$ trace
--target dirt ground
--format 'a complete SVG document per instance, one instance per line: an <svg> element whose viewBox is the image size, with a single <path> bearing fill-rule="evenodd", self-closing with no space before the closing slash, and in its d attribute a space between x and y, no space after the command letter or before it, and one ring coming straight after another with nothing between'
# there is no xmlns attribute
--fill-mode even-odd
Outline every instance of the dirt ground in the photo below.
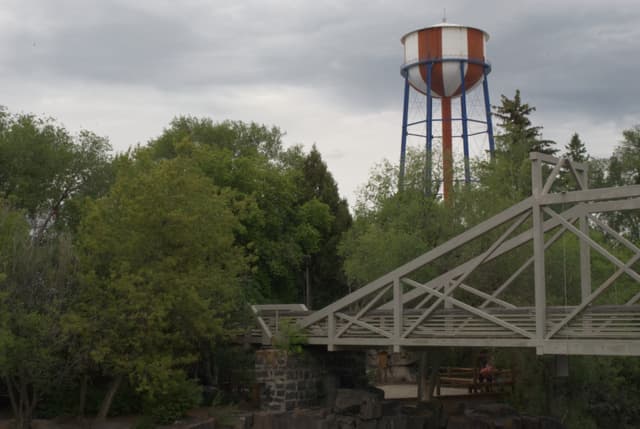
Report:
<svg viewBox="0 0 640 429"><path fill-rule="evenodd" d="M32 429L130 429L134 427L139 420L141 416L121 416L109 418L99 426L94 425L92 419L79 420L78 418L62 417L48 420L40 419L33 420ZM210 408L199 408L189 412L187 417L172 425L166 426L155 426L159 429L166 428L179 429L194 428L207 427L206 423L212 420L208 414ZM12 421L9 417L1 416L0 421L0 429L12 429ZM209 428L214 425L208 425Z"/></svg>
<svg viewBox="0 0 640 429"><path fill-rule="evenodd" d="M375 386L385 391L385 399L413 399L417 398L417 384L384 384ZM450 396L465 395L468 393L466 389L448 388L441 388L441 396Z"/></svg>

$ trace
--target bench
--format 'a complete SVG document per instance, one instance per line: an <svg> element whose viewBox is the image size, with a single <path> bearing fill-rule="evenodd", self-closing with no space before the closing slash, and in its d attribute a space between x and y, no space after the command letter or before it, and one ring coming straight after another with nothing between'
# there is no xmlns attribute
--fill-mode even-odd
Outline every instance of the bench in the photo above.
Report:
<svg viewBox="0 0 640 429"><path fill-rule="evenodd" d="M450 367L442 367L439 372L439 376L436 385L436 390L438 397L441 393L441 387L456 388L463 388L468 390L469 394L487 392L504 392L508 386L513 391L514 379L512 371L508 369L497 370L491 382L485 381L480 381L478 369L474 368Z"/></svg>

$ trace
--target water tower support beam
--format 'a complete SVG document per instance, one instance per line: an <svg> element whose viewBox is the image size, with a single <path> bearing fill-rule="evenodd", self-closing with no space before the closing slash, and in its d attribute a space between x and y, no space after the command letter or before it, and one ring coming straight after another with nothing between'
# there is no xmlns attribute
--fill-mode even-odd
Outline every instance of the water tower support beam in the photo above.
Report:
<svg viewBox="0 0 640 429"><path fill-rule="evenodd" d="M432 73L433 63L429 62L427 65L426 88L427 88L426 93L426 180L425 187L427 195L431 195L432 183L432 154L433 134L432 129L433 107L433 98L431 93Z"/></svg>
<svg viewBox="0 0 640 429"><path fill-rule="evenodd" d="M467 115L466 100L465 73L465 63L461 61L460 63L461 91L461 109L462 131L464 158L464 167L465 183L469 185L471 181L469 159L469 147Z"/></svg>
<svg viewBox="0 0 640 429"><path fill-rule="evenodd" d="M491 107L489 94L488 79L488 74L490 70L489 66L485 64L484 68L483 89L484 96L486 117L487 129L491 159L493 159L495 155L495 147L493 130L492 119Z"/></svg>
<svg viewBox="0 0 640 429"><path fill-rule="evenodd" d="M398 182L399 191L402 191L404 187L405 163L406 163L406 144L408 129L407 120L408 122L408 110L410 91L410 87L408 77L406 74L405 77L403 108L402 130L401 143L400 168L399 175L399 184Z"/></svg>
<svg viewBox="0 0 640 429"><path fill-rule="evenodd" d="M443 197L445 202L450 203L453 190L453 162L452 139L452 126L451 103L451 97L442 97L441 100L442 122L442 152L443 170L442 174L443 180Z"/></svg>

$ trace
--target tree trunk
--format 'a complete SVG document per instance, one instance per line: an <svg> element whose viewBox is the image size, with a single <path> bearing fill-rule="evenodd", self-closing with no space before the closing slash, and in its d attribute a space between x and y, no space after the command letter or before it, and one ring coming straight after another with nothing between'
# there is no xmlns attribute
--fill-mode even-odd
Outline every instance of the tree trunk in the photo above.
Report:
<svg viewBox="0 0 640 429"><path fill-rule="evenodd" d="M123 379L122 375L117 375L115 379L112 382L103 400L96 418L97 421L104 421L106 418L110 409L113 399Z"/></svg>
<svg viewBox="0 0 640 429"><path fill-rule="evenodd" d="M32 421L33 411L35 410L36 402L36 393L33 391L33 398L30 398L27 384L18 379L13 379L10 377L5 377L5 380L15 420L15 429L30 429Z"/></svg>
<svg viewBox="0 0 640 429"><path fill-rule="evenodd" d="M85 413L86 403L87 389L88 381L88 377L85 373L81 378L80 385L78 415L79 418L83 418Z"/></svg>
<svg viewBox="0 0 640 429"><path fill-rule="evenodd" d="M312 301L311 296L311 290L309 272L309 268L308 261L305 267L305 275L306 297L306 305L309 310L312 308L311 301Z"/></svg>
<svg viewBox="0 0 640 429"><path fill-rule="evenodd" d="M440 365L441 361L441 353L433 348L430 352L432 358L430 360L432 366L428 384L427 397L427 401L431 401L433 399L436 386L438 382Z"/></svg>
<svg viewBox="0 0 640 429"><path fill-rule="evenodd" d="M426 399L427 379L428 366L427 357L427 353L424 351L419 351L419 364L417 377L418 401L425 401Z"/></svg>

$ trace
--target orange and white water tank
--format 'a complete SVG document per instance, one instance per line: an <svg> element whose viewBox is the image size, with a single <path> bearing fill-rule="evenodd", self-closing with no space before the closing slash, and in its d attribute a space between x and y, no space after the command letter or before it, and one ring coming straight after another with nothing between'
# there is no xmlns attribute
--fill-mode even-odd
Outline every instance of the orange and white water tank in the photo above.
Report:
<svg viewBox="0 0 640 429"><path fill-rule="evenodd" d="M437 25L416 30L406 34L401 39L404 49L404 60L403 67L408 73L407 77L411 86L423 94L427 93L427 80L428 64L431 63L431 96L436 97L458 97L462 92L460 64L463 59L465 91L469 91L482 81L484 74L484 65L487 64L485 45L490 37L485 31L471 27L448 23L442 23Z"/></svg>

